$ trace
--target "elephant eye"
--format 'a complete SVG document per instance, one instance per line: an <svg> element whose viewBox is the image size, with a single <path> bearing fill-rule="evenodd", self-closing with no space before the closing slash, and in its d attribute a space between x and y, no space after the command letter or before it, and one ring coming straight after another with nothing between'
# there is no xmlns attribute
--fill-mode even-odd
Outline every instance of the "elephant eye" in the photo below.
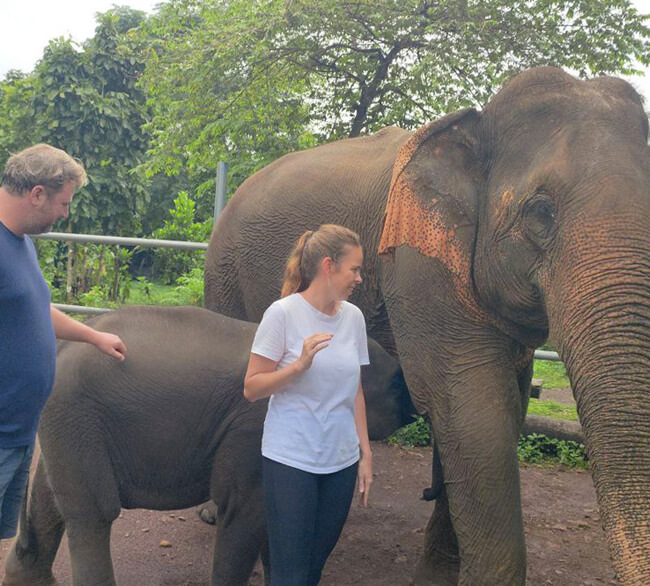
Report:
<svg viewBox="0 0 650 586"><path fill-rule="evenodd" d="M544 239L549 238L553 233L555 226L555 208L552 201L545 197L536 197L525 204L524 209L524 214L525 224L531 236Z"/></svg>

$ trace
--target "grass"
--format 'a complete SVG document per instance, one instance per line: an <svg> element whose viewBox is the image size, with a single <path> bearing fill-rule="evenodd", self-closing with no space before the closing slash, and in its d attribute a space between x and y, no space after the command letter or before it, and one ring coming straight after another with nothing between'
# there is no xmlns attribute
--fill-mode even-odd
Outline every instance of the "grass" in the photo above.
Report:
<svg viewBox="0 0 650 586"><path fill-rule="evenodd" d="M528 414L536 415L566 420L577 420L578 418L577 412L575 406L562 404L556 402L531 398L529 403Z"/></svg>
<svg viewBox="0 0 650 586"><path fill-rule="evenodd" d="M145 305L179 306L188 305L197 305L197 299L203 291L198 291L196 287L191 287L184 285L164 285L143 280L133 280L129 286L129 294L126 300L120 303L108 301L99 287L95 287L88 292L80 296L78 303L85 306L117 309L122 306ZM55 293L52 297L58 300L63 296Z"/></svg>
<svg viewBox="0 0 650 586"><path fill-rule="evenodd" d="M169 306L188 305L193 305L189 293L178 289L177 285L165 285L147 282L148 283L134 282L131 289L129 297L126 301L124 305L165 305Z"/></svg>
<svg viewBox="0 0 650 586"><path fill-rule="evenodd" d="M544 382L543 387L548 389L569 387L570 383L563 363L559 362L553 362L537 360L534 363L534 378L543 379Z"/></svg>

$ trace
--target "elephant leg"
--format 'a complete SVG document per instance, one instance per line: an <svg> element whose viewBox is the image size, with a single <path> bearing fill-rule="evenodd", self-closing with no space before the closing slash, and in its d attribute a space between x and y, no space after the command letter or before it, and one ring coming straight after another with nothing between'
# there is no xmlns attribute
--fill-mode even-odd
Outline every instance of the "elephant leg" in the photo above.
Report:
<svg viewBox="0 0 650 586"><path fill-rule="evenodd" d="M86 518L87 519L69 521L66 525L72 566L73 582L74 586L116 586L110 551L110 536L112 523Z"/></svg>
<svg viewBox="0 0 650 586"><path fill-rule="evenodd" d="M458 581L460 562L457 539L452 525L446 491L443 485L436 499L435 508L426 528L424 550L416 568L412 586L429 585L433 584L437 586L455 586Z"/></svg>
<svg viewBox="0 0 650 586"><path fill-rule="evenodd" d="M211 480L211 496L217 507L217 532L213 559L212 586L243 586L247 585L256 562L266 541L262 488L261 426L256 424L254 429L244 425L239 428L232 426L220 444L215 455Z"/></svg>
<svg viewBox="0 0 650 586"><path fill-rule="evenodd" d="M64 530L64 522L56 506L52 491L48 484L43 459L40 457L33 480L29 504L25 501L20 523L20 533L8 555L5 566L5 578L2 586L51 586L57 583L52 573L52 567Z"/></svg>
<svg viewBox="0 0 650 586"><path fill-rule="evenodd" d="M522 424L522 400L514 366L507 367L507 357L495 351L486 351L481 357L479 349L473 348L479 356L465 357L452 366L447 385L445 399L436 404L433 420L442 463L449 508L461 555L459 586L477 586L499 584L524 586L526 573L526 558L517 452L517 443Z"/></svg>
<svg viewBox="0 0 650 586"><path fill-rule="evenodd" d="M463 282L450 278L448 267L438 259L425 256L410 247L400 247L395 252L395 262L383 266L384 295L408 389L417 411L429 413L441 461L450 516L458 543L460 562L458 585L463 586L525 585L526 560L517 453L517 443L523 421L525 399L520 389L521 349L512 339L494 327L477 306L471 292ZM427 541L436 542L437 520L428 526ZM430 275L426 282L420 275Z"/></svg>
<svg viewBox="0 0 650 586"><path fill-rule="evenodd" d="M110 550L110 538L112 523L120 515L121 505L115 475L108 453L100 438L85 437L86 443L81 444L72 437L66 435L67 430L57 432L41 424L42 448L49 480L56 496L56 502L65 521L65 527L68 539L74 586L115 586L115 581Z"/></svg>
<svg viewBox="0 0 650 586"><path fill-rule="evenodd" d="M213 560L212 581L212 586L243 586L247 585L256 562L263 548L266 538L260 490L260 494L250 494L250 501L238 503L234 506L219 507L217 518L217 534Z"/></svg>

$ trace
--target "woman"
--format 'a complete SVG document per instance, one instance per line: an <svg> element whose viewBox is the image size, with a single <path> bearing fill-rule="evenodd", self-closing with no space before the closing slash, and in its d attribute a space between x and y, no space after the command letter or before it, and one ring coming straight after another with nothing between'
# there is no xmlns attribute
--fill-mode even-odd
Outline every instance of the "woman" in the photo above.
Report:
<svg viewBox="0 0 650 586"><path fill-rule="evenodd" d="M336 544L348 514L357 477L361 504L367 507L372 475L372 456L368 437L365 404L359 366L369 363L364 317L360 310L346 300L361 280L363 254L358 235L342 226L324 225L314 232L308 231L301 236L288 259L281 299L273 303L265 313L256 334L245 379L244 394L251 401L271 396L265 421L262 448L265 504L270 548L271 586L310 586L318 584L325 562Z"/></svg>

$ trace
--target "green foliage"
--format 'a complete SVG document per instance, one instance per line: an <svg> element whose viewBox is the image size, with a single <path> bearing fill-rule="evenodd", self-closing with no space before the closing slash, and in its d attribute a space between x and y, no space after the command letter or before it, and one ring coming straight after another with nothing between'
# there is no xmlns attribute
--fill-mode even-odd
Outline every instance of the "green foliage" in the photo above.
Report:
<svg viewBox="0 0 650 586"><path fill-rule="evenodd" d="M281 3L236 0L232 2L179 0L162 5L158 15L150 19L143 33L154 39L148 58L143 82L153 114L148 129L155 138L148 160L144 166L149 173L164 172L173 176L186 169L195 184L200 215L205 218L210 213L213 199L215 166L219 160L229 161L230 192L249 175L288 152L313 146L315 141L307 123L310 119L310 105L304 101L307 80L282 64L267 63L261 76L254 65L265 60L269 49L263 39L271 28L270 36L281 35L285 25Z"/></svg>
<svg viewBox="0 0 650 586"><path fill-rule="evenodd" d="M315 143L372 131L393 124L412 129L444 113L465 106L480 106L514 73L536 65L555 65L576 71L582 76L606 73L635 73L635 63L650 63L650 30L628 0L536 0L515 4L501 0L470 1L380 0L170 0L148 24L145 33L156 40L148 55L143 81L154 115L148 127L154 138L147 169L174 174L185 168L211 192L214 167L219 158L232 162L233 184L287 151L308 147Z"/></svg>
<svg viewBox="0 0 650 586"><path fill-rule="evenodd" d="M584 445L571 441L560 440L537 434L532 435L520 438L518 445L518 454L520 461L533 464L546 464L559 462L559 463L572 468L588 468L588 459Z"/></svg>
<svg viewBox="0 0 650 586"><path fill-rule="evenodd" d="M420 416L412 423L403 427L394 433L389 439L389 443L408 447L427 446L431 444L431 430L429 422Z"/></svg>
<svg viewBox="0 0 650 586"><path fill-rule="evenodd" d="M537 360L534 363L534 378L544 379L544 387L549 389L556 388L565 388L570 387L570 382L564 364L560 362L553 362Z"/></svg>
<svg viewBox="0 0 650 586"><path fill-rule="evenodd" d="M70 247L64 242L38 240L37 245L39 261L43 274L51 290L53 302L70 303L91 306L105 306L127 301L130 293L131 283L129 268L133 251L118 247L109 247L102 245L80 245L74 244ZM68 264L72 272L68 274ZM69 264L68 255L72 255Z"/></svg>
<svg viewBox="0 0 650 586"><path fill-rule="evenodd" d="M166 219L163 226L153 232L152 237L158 239L204 242L208 242L212 228L212 219L201 222L195 222L195 203L186 191L182 191L174 201L174 207L168 211L172 219ZM164 284L173 284L179 276L189 272L195 268L203 268L205 253L201 251L184 251L160 248L153 253L153 262L152 271L158 281Z"/></svg>
<svg viewBox="0 0 650 586"><path fill-rule="evenodd" d="M141 278L132 283L131 293L128 300L126 300L125 305L151 305L172 306L195 305L195 292L191 288L185 289L182 287L171 285L163 285Z"/></svg>
<svg viewBox="0 0 650 586"><path fill-rule="evenodd" d="M74 198L66 225L76 232L96 231L109 234L134 233L139 229L139 219L148 201L145 178L132 172L143 161L149 138L142 127L147 116L145 96L135 84L143 69L143 42L132 30L144 21L144 13L125 8L117 8L97 16L98 24L95 36L80 47L71 41L60 38L50 41L33 73L25 76L11 76L0 84L0 162L3 166L7 155L37 142L45 142L63 149L82 160L88 172L89 182Z"/></svg>
<svg viewBox="0 0 650 586"><path fill-rule="evenodd" d="M588 460L584 446L576 442L560 440L537 434L520 437L517 449L519 461L534 464L560 464L573 468L588 468ZM400 429L389 438L389 443L406 447L429 446L431 442L431 431L429 423L420 416L416 421Z"/></svg>
<svg viewBox="0 0 650 586"><path fill-rule="evenodd" d="M562 404L552 401L542 400L531 398L528 407L528 413L530 414L566 420L578 420L578 416L577 411L574 405L568 405Z"/></svg>
<svg viewBox="0 0 650 586"><path fill-rule="evenodd" d="M161 4L152 18L126 7L116 7L98 16L95 37L81 45L62 38L52 40L32 74L10 71L0 85L0 165L9 154L38 141L49 142L80 158L86 165L91 182L75 198L66 229L114 234L151 233L162 221L174 194L183 189L195 194L196 221L207 220L212 214L215 165L220 159L230 163L229 192L257 170L286 153L343 137L372 132L392 123L410 129L458 107L482 105L512 73L540 64L559 65L585 76L606 73L634 73L635 64L650 63L649 30L629 0L536 0L515 4L501 0L470 1L382 0L171 0Z"/></svg>
<svg viewBox="0 0 650 586"><path fill-rule="evenodd" d="M66 271L67 245L56 241L42 240L35 240L40 267L44 277L51 291L52 301L56 303L66 303L66 298L65 284L66 282Z"/></svg>
<svg viewBox="0 0 650 586"><path fill-rule="evenodd" d="M187 300L188 304L200 306L204 306L204 272L202 268L196 267L191 270L189 274L183 275L176 280L177 285L174 290L180 297Z"/></svg>

